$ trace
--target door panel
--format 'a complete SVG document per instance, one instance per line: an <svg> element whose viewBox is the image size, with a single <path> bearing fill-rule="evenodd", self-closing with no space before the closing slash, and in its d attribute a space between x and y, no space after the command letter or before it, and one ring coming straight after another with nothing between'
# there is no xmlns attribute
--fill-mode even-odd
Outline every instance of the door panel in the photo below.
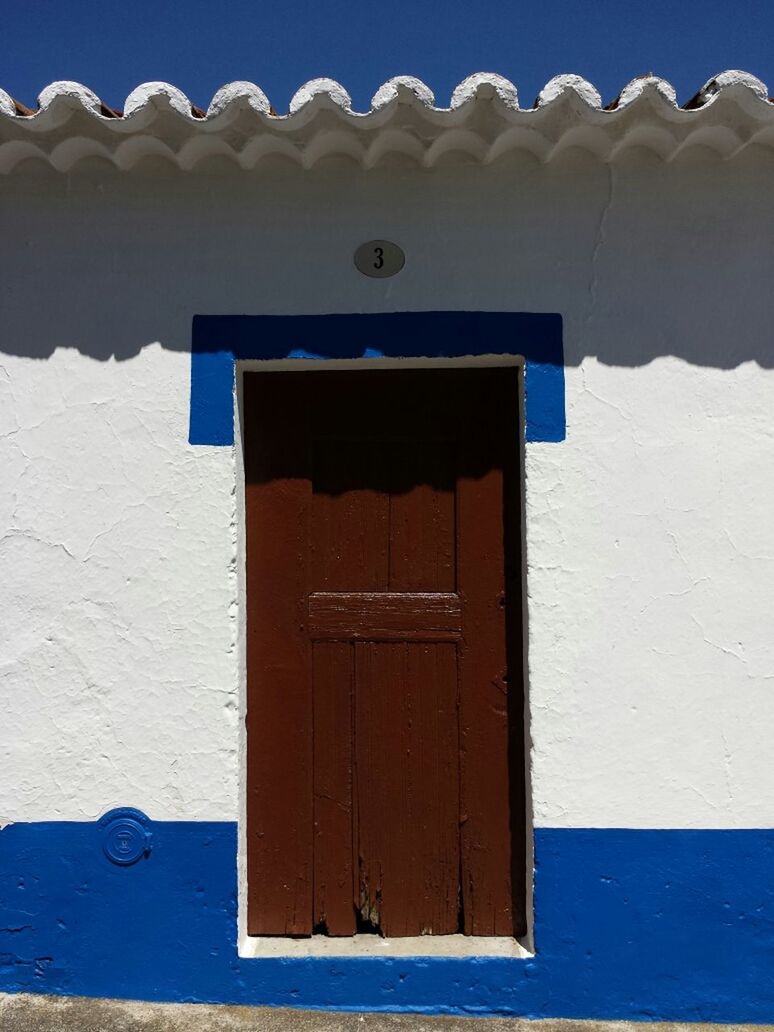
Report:
<svg viewBox="0 0 774 1032"><path fill-rule="evenodd" d="M450 442L416 440L390 449L391 475L388 485L390 508L389 531L389 590L395 592L453 592L456 586L455 549L455 448Z"/></svg>
<svg viewBox="0 0 774 1032"><path fill-rule="evenodd" d="M399 640L458 641L461 632L462 610L459 597L455 594L432 593L316 592L309 595L309 632L313 640L362 640L385 641Z"/></svg>
<svg viewBox="0 0 774 1032"><path fill-rule="evenodd" d="M251 901L248 923L250 934L309 934L311 930L313 875L312 805L313 705L306 628L306 557L311 490L309 480L297 474L305 467L306 440L303 431L284 435L281 447L245 447L247 554L246 558L248 707L247 812L249 843L247 862ZM245 441L268 443L286 418L283 399L261 391L260 402L246 408Z"/></svg>
<svg viewBox="0 0 774 1032"><path fill-rule="evenodd" d="M434 934L514 935L524 931L525 846L516 371L487 369L245 374L244 396L248 589L248 926L251 934L350 934L359 929L394 936Z"/></svg>
<svg viewBox="0 0 774 1032"><path fill-rule="evenodd" d="M367 486L373 475L378 458L375 442L335 440L316 440L313 445L313 496L310 541L312 563L311 583L316 591L387 591L389 577L389 495L383 490L376 490Z"/></svg>
<svg viewBox="0 0 774 1032"><path fill-rule="evenodd" d="M314 926L330 935L353 935L356 930L355 909L353 905L354 884L352 838L353 802L353 739L352 735L353 705L353 646L346 641L318 641L313 647L314 733Z"/></svg>
<svg viewBox="0 0 774 1032"><path fill-rule="evenodd" d="M491 471L478 478L464 478L459 487L460 556L460 580L465 587L462 640L459 650L460 693L459 698L461 785L461 845L463 860L462 903L465 935L512 935L513 917L509 905L511 869L503 863L511 848L510 812L503 804L504 787L509 785L508 724L508 692L505 641L505 590L495 544L502 535L502 479L499 471Z"/></svg>
<svg viewBox="0 0 774 1032"><path fill-rule="evenodd" d="M362 919L389 936L411 936L425 934L450 934L457 931L459 906L459 790L457 723L456 651L454 644L361 642L355 646L356 693L355 722L356 789L358 824L356 845L359 873L358 906Z"/></svg>

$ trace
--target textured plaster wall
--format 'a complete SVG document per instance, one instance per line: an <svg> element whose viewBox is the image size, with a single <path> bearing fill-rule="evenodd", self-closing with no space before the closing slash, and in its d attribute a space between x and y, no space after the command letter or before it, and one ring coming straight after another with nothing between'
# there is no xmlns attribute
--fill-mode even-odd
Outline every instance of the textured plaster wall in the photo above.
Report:
<svg viewBox="0 0 774 1032"><path fill-rule="evenodd" d="M194 313L284 313L456 309L558 312L564 317L568 440L528 446L526 454L534 823L562 827L745 827L769 825L774 776L769 756L774 660L773 620L774 298L769 285L774 233L770 194L772 156L751 149L730 162L696 151L667 163L633 150L611 166L571 150L547 165L519 156L484 169L451 161L431 171L402 166L365 172L336 162L306 173L288 164L246 175L216 162L187 175L149 161L128 175L96 161L66 176L29 161L0 182L0 469L0 696L2 700L0 822L93 817L117 804L137 805L155 819L235 819L239 814L239 673L235 461L233 450L187 444L190 327ZM372 236L394 239L406 249L407 266L395 280L366 280L351 267L353 248Z"/></svg>

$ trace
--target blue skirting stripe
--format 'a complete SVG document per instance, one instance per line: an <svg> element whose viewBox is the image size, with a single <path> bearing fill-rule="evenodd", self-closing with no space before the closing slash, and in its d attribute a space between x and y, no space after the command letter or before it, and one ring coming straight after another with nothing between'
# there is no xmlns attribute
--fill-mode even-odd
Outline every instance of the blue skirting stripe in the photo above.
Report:
<svg viewBox="0 0 774 1032"><path fill-rule="evenodd" d="M196 316L193 321L189 441L193 444L230 445L234 441L233 416L234 364L236 360L302 358L312 360L364 358L446 358L487 354L521 355L525 360L526 440L531 441L562 441L565 436L564 366L561 316L547 313L433 312L389 313L310 316Z"/></svg>
<svg viewBox="0 0 774 1032"><path fill-rule="evenodd" d="M103 853L102 830L96 823L55 822L11 825L0 832L0 990L188 1001L228 1002L323 1008L524 1015L535 1017L625 1018L763 1023L774 1021L774 831L606 830L536 829L536 956L531 959L238 959L236 948L236 824L204 822L153 822L151 855L130 866L116 866Z"/></svg>

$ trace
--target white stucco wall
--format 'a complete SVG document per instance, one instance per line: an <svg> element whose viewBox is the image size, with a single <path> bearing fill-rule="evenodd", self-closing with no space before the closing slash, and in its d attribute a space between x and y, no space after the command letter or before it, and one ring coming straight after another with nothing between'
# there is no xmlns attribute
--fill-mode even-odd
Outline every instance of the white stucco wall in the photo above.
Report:
<svg viewBox="0 0 774 1032"><path fill-rule="evenodd" d="M545 165L519 154L484 168L451 159L428 171L403 164L367 171L333 159L307 172L285 163L247 174L215 159L186 174L150 160L126 174L98 160L64 174L30 161L0 180L0 572L1 821L94 817L115 804L136 805L156 819L234 819L239 815L239 676L235 453L229 449L188 445L190 318L197 313L298 313L454 309L560 312L565 322L567 441L526 446L533 806L537 826L740 827L769 825L774 778L768 741L774 713L774 475L774 297L770 287L774 241L774 212L769 200L773 155L751 148L728 162L695 147L666 164L649 152L630 150L611 165L569 149ZM367 280L351 266L354 247L373 236L397 240L407 252L406 269L394 280Z"/></svg>

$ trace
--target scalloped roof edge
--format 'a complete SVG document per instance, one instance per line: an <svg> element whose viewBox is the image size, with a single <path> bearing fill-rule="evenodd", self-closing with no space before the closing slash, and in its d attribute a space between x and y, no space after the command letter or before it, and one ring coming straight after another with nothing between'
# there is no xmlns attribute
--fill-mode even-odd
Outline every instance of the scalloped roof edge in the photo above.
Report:
<svg viewBox="0 0 774 1032"><path fill-rule="evenodd" d="M130 121L149 108L168 108L185 118L201 122L218 118L234 106L249 108L273 121L288 120L323 106L337 109L351 116L364 117L395 104L412 104L437 113L455 111L477 100L493 100L509 111L534 111L556 104L564 99L573 98L589 109L601 112L619 111L633 104L645 94L657 95L665 104L676 110L694 111L716 104L721 97L772 106L767 86L753 75L739 70L727 70L712 77L686 104L678 107L675 89L668 81L652 75L640 76L630 81L610 104L604 105L599 90L579 75L567 74L554 77L542 89L533 105L521 108L516 85L496 73L481 72L468 76L453 91L448 109L436 106L434 94L419 78L403 75L391 78L375 92L368 112L355 112L347 89L333 79L321 78L311 80L298 89L290 101L288 115L280 115L272 108L264 91L253 83L240 81L228 83L216 91L206 111L196 107L181 90L165 82L148 82L137 87L127 97L122 111L110 108L92 91L80 83L65 81L53 82L40 92L37 109L29 109L0 89L0 115L24 122L43 120L57 108L82 109L98 119Z"/></svg>
<svg viewBox="0 0 774 1032"><path fill-rule="evenodd" d="M148 158L170 162L187 171L210 159L224 159L246 170L256 168L267 159L281 158L308 170L329 157L345 158L369 169L395 157L429 168L452 157L487 165L514 151L526 151L543 163L570 149L582 149L602 161L612 161L630 149L647 149L666 162L695 147L729 159L753 145L774 153L774 106L762 81L742 71L725 71L713 77L686 103L679 107L673 86L652 74L633 79L612 102L605 105L597 89L578 75L559 75L546 84L531 107L521 107L515 85L500 75L481 72L467 77L453 90L448 107L439 107L429 86L411 76L395 76L377 90L367 111L353 111L351 96L334 79L312 79L292 96L287 114L276 114L263 90L249 82L232 82L218 89L206 110L195 107L183 92L166 82L145 83L129 93L122 111L111 109L94 93L76 82L55 82L41 92L37 110L28 109L0 90L0 174L11 173L29 160L46 162L63 173L87 159L105 160L124 172Z"/></svg>

